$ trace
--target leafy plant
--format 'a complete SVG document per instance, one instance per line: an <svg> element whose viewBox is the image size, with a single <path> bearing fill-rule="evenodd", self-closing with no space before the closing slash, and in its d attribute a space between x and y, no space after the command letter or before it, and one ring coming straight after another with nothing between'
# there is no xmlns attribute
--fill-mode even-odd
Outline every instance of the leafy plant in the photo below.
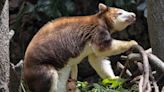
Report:
<svg viewBox="0 0 164 92"><path fill-rule="evenodd" d="M110 87L115 88L122 85L124 81L125 80L118 78L120 79L106 79L102 80L102 84L105 86L112 86Z"/></svg>
<svg viewBox="0 0 164 92"><path fill-rule="evenodd" d="M124 84L125 80L120 78L118 79L112 79L108 78L103 80L98 83L96 83L90 84L85 81L86 82L82 82L78 81L77 83L77 87L82 91L80 92L137 92L138 90L138 89L137 85L133 85L131 88L127 89L123 87L123 82Z"/></svg>

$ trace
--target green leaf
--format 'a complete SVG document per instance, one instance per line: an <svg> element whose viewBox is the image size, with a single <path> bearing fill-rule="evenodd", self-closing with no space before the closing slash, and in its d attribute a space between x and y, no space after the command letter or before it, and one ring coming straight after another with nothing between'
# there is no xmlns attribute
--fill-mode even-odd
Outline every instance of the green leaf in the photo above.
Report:
<svg viewBox="0 0 164 92"><path fill-rule="evenodd" d="M87 81L83 82L77 81L77 87L86 88L88 86L88 82Z"/></svg>
<svg viewBox="0 0 164 92"><path fill-rule="evenodd" d="M120 79L104 79L102 82L102 84L105 86L109 86L110 84L112 88L115 88L121 85L122 83L123 85L124 80L119 78Z"/></svg>
<svg viewBox="0 0 164 92"><path fill-rule="evenodd" d="M103 85L106 86L107 86L111 83L109 79L104 79L102 82Z"/></svg>

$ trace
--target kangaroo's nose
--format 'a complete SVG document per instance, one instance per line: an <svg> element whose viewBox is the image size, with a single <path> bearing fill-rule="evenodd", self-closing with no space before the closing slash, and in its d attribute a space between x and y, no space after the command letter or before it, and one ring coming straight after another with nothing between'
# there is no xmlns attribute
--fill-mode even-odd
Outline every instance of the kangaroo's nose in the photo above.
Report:
<svg viewBox="0 0 164 92"><path fill-rule="evenodd" d="M136 18L136 15L133 13L132 13L129 15L133 18Z"/></svg>
<svg viewBox="0 0 164 92"><path fill-rule="evenodd" d="M128 16L128 19L126 21L130 23L128 24L134 23L136 20L136 15L134 13L130 13Z"/></svg>

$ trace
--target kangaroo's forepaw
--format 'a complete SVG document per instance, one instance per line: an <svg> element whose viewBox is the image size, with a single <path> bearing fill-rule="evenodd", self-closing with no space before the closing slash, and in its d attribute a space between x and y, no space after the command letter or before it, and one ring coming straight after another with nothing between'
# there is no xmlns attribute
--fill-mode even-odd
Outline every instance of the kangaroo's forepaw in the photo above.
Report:
<svg viewBox="0 0 164 92"><path fill-rule="evenodd" d="M119 79L121 77L118 76L114 76L116 77L111 77L111 79Z"/></svg>
<svg viewBox="0 0 164 92"><path fill-rule="evenodd" d="M131 46L138 45L138 44L135 40L131 40L130 43Z"/></svg>

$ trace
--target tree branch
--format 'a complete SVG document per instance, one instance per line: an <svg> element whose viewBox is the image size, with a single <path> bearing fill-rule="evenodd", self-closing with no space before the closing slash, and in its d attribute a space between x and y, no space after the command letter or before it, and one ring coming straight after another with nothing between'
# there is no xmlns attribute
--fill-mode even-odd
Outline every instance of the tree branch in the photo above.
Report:
<svg viewBox="0 0 164 92"><path fill-rule="evenodd" d="M123 65L119 62L117 62L117 66L122 69L122 71L120 75L120 78L124 73L125 72L128 76L132 76L132 73L126 68L126 64L125 66Z"/></svg>
<svg viewBox="0 0 164 92"><path fill-rule="evenodd" d="M157 57L151 53L152 51L153 50L149 49L145 51L144 50L141 46L137 45L135 46L133 46L132 49L134 49L138 51L139 53L140 54L136 53L132 53L130 54L126 57L127 56L122 56L123 59L126 59L130 61L133 61L137 64L139 69L142 73L139 78L140 78L139 85L139 92L150 92L154 91L155 92L159 92L159 89L157 84L152 73L151 68L149 64L149 61L152 61L150 62L154 64L152 65L155 65L163 71L164 71L164 63ZM136 61L142 61L142 63L138 62L135 62ZM152 83L152 87L151 85Z"/></svg>
<svg viewBox="0 0 164 92"><path fill-rule="evenodd" d="M153 65L154 67L154 65L163 72L164 72L164 62L156 56L153 54L152 53L151 49L149 49L145 51L147 55L150 62L150 65ZM125 56L121 56L121 58L124 58L125 60L125 58L132 61L141 61L142 59L141 55L137 53L133 53L129 54L126 58Z"/></svg>
<svg viewBox="0 0 164 92"><path fill-rule="evenodd" d="M149 65L148 58L146 53L142 47L138 45L134 46L133 45L133 49L134 49L138 50L142 57L143 65L144 70L143 73L144 80L143 81L142 92L145 92L147 90L145 89L150 89L149 86L150 86L149 81L149 67L150 69Z"/></svg>

